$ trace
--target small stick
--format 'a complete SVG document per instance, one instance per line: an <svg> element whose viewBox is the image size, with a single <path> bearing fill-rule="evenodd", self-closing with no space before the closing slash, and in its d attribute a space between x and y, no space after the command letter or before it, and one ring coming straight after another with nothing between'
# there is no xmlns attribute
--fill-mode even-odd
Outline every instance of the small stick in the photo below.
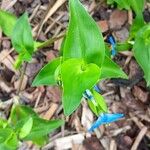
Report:
<svg viewBox="0 0 150 150"><path fill-rule="evenodd" d="M66 1L67 0L57 0L51 9L51 5L49 5L46 13L44 17L45 18L41 20L40 25L39 23L37 30L38 28L37 36L37 38L42 30L43 26L48 19L63 5Z"/></svg>
<svg viewBox="0 0 150 150"><path fill-rule="evenodd" d="M51 103L51 105L47 112L45 114L43 118L47 120L50 120L58 108L58 104L55 103Z"/></svg>
<svg viewBox="0 0 150 150"><path fill-rule="evenodd" d="M139 133L137 137L132 146L131 150L137 150L138 147L142 139L145 135L147 131L147 127L143 127Z"/></svg>
<svg viewBox="0 0 150 150"><path fill-rule="evenodd" d="M110 143L110 150L117 150L117 148L115 140L112 139Z"/></svg>

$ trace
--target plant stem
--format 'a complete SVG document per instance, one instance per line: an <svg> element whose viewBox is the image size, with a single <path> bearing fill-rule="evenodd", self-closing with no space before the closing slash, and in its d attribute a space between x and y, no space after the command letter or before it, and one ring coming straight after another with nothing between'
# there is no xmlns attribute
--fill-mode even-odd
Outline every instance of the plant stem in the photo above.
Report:
<svg viewBox="0 0 150 150"><path fill-rule="evenodd" d="M23 80L24 76L27 66L28 63L26 61L22 70L20 79L19 86L17 92L18 97L21 90Z"/></svg>
<svg viewBox="0 0 150 150"><path fill-rule="evenodd" d="M42 44L38 46L37 49L41 49L42 48L47 47L56 41L64 37L65 35L66 34L61 34L63 35L60 35L56 37L50 39L42 43L40 43Z"/></svg>

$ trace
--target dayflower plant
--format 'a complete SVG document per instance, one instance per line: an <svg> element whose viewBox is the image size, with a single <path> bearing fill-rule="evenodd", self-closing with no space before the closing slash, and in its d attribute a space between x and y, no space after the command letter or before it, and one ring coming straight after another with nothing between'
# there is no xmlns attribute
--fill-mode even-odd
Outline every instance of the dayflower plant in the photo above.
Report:
<svg viewBox="0 0 150 150"><path fill-rule="evenodd" d="M89 100L87 101L89 106L94 113L98 116L104 113L108 113L108 109L104 99L97 91L98 91L96 84L103 79L110 78L127 78L126 74L121 70L119 66L112 61L111 58L106 51L104 42L101 31L95 22L82 5L79 0L69 0L70 19L69 24L66 35L63 41L60 52L60 57L55 59L50 62L45 66L43 68L35 78L32 85L34 86L47 85L58 85L58 82L62 89L62 102L65 115L69 115L76 110L79 105L83 96L84 97Z"/></svg>
<svg viewBox="0 0 150 150"><path fill-rule="evenodd" d="M0 119L0 149L3 150L14 150L18 149L22 141L31 141L36 144L40 146L45 145L48 139L48 134L63 124L63 121L61 120L50 120L52 121L45 120L41 118L30 108L26 106L20 105L16 104L18 105L13 105L10 115L8 119L9 120Z"/></svg>
<svg viewBox="0 0 150 150"><path fill-rule="evenodd" d="M51 121L45 120L41 118L30 108L26 106L18 105L14 104L11 110L11 113L8 119L8 121L3 119L0 119L0 150L14 150L18 148L20 143L23 141L31 141L41 146L46 143L48 138L48 134L63 124L63 120L53 120ZM31 29L30 25L28 21L28 17L27 13L24 13L21 17L17 19L14 15L9 13L2 10L0 10L0 26L2 29L3 33L9 37L10 37L13 46L18 53L19 55L14 65L17 70L21 66L23 62L28 62L32 59L32 55L39 45L40 46L41 46L46 43L40 43L33 40Z"/></svg>
<svg viewBox="0 0 150 150"><path fill-rule="evenodd" d="M134 12L136 16L135 17L133 23L130 28L130 33L129 37L126 42L117 44L116 49L119 51L128 50L132 49L135 58L142 69L144 73L144 77L147 83L147 86L150 86L150 41L149 37L150 33L150 24L145 22L144 19L143 13L145 0L107 0L108 4L112 4L117 3L119 8L122 9L128 9L126 10L132 9Z"/></svg>
<svg viewBox="0 0 150 150"><path fill-rule="evenodd" d="M80 104L83 96L86 97L88 103L90 108L97 116L101 116L101 120L98 125L118 120L121 116L108 115L108 109L105 101L101 94L100 94L96 85L100 81L109 78L127 78L127 76L117 64L113 62L109 54L110 52L106 49L103 37L100 29L92 18L87 12L79 0L69 0L70 19L68 29L62 44L60 52L60 56L51 61L45 66L41 70L35 78L32 84L34 86L49 85L59 85L62 90L62 102L65 116L69 116L76 110ZM10 137L6 138L2 137L2 141L0 137L1 145L5 144L8 139L14 139L17 141L15 147L17 147L18 141L18 133L19 135L19 140L31 140L36 143L38 143L45 140L46 136L52 129L56 128L62 124L62 121L56 121L52 122L43 120L36 115L31 109L26 108L23 106L18 105L13 107L8 124L10 124L8 128L12 131L11 135L15 135L15 138ZM15 49L19 55L14 67L19 68L23 62L28 62L32 59L32 55L38 47L45 44L47 42L41 43L37 42L33 39L30 25L28 21L28 17L27 13L24 14L18 19L13 15L7 12L0 10L0 26L5 35L9 36L11 38L12 44ZM3 121L2 128L1 132L5 130L7 121ZM38 126L41 129L37 129ZM93 129L96 127L92 127L92 131ZM1 135L5 135L5 131L4 133ZM6 131L9 135L10 133ZM113 45L113 49L115 48Z"/></svg>

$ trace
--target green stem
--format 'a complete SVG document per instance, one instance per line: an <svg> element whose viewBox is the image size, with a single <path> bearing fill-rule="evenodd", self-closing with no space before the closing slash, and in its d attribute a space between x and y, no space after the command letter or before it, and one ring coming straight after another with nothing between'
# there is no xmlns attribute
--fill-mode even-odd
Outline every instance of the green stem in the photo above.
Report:
<svg viewBox="0 0 150 150"><path fill-rule="evenodd" d="M42 43L37 46L37 49L39 49L50 46L51 44L60 39L64 37L65 35L66 34L61 34L63 35L60 35L57 37L52 38Z"/></svg>
<svg viewBox="0 0 150 150"><path fill-rule="evenodd" d="M24 70L22 70L20 79L19 86L17 92L17 94L18 96L21 90L23 80L24 76L27 66L27 62L26 61L23 69Z"/></svg>

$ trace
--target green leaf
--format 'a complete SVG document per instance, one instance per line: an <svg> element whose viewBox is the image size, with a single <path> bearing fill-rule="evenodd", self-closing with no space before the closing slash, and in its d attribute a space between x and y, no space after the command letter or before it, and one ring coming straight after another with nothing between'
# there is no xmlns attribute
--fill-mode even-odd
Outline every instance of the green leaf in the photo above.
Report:
<svg viewBox="0 0 150 150"><path fill-rule="evenodd" d="M105 101L103 96L102 96L97 92L93 90L93 94L94 98L100 107L99 108L99 112L105 112L105 114L108 110L107 105Z"/></svg>
<svg viewBox="0 0 150 150"><path fill-rule="evenodd" d="M15 69L19 69L23 62L24 58L24 53L20 53L16 60L14 65ZM29 57L30 57L30 56L29 55Z"/></svg>
<svg viewBox="0 0 150 150"><path fill-rule="evenodd" d="M129 0L129 2L131 6L132 10L133 9L137 16L141 14L142 14L142 13L144 9L144 4L145 0Z"/></svg>
<svg viewBox="0 0 150 150"><path fill-rule="evenodd" d="M36 140L41 137L46 136L46 135L62 125L64 122L61 120L52 120L50 121L35 117L34 119L33 117L33 124L32 128L30 132L24 139L25 140L34 140L32 141Z"/></svg>
<svg viewBox="0 0 150 150"><path fill-rule="evenodd" d="M107 0L107 3L110 4L117 3L119 8L122 9L127 9L128 10L132 8L136 14L136 15L141 14L142 10L143 12L144 4L145 0Z"/></svg>
<svg viewBox="0 0 150 150"><path fill-rule="evenodd" d="M134 11L136 15L136 16L131 27L130 32L130 37L132 38L133 37L134 38L139 29L140 29L145 25L144 16L143 18L144 4L145 0L139 0L137 3L137 0L130 0L131 6L131 7Z"/></svg>
<svg viewBox="0 0 150 150"><path fill-rule="evenodd" d="M90 100L88 100L88 103L89 107L96 116L100 115L98 113L97 106L95 106L93 102Z"/></svg>
<svg viewBox="0 0 150 150"><path fill-rule="evenodd" d="M24 124L19 133L19 136L21 139L27 136L30 132L32 128L33 124L33 120L30 116L29 118L25 124Z"/></svg>
<svg viewBox="0 0 150 150"><path fill-rule="evenodd" d="M122 43L117 43L116 48L116 49L118 52L123 51L127 51L131 49L133 47L132 44L128 43L129 42L126 42Z"/></svg>
<svg viewBox="0 0 150 150"><path fill-rule="evenodd" d="M103 64L102 67L101 73L100 80L108 78L123 78L128 79L127 75L123 72L121 68L115 63L107 56L105 56L105 59Z"/></svg>
<svg viewBox="0 0 150 150"><path fill-rule="evenodd" d="M144 72L144 76L147 82L147 86L150 86L150 25L148 25L150 24L146 25L142 28L140 29L135 38L135 43L133 47L133 49L134 55L139 65L140 65Z"/></svg>
<svg viewBox="0 0 150 150"><path fill-rule="evenodd" d="M0 130L0 150L16 150L18 146L18 142L16 134L14 133L12 129L8 128L7 128Z"/></svg>
<svg viewBox="0 0 150 150"><path fill-rule="evenodd" d="M107 0L107 4L111 4L116 3L118 4L119 9L125 9L129 10L130 9L130 5L129 1L131 0Z"/></svg>
<svg viewBox="0 0 150 150"><path fill-rule="evenodd" d="M30 108L26 106L18 105L17 106L13 106L9 120L11 125L15 126L14 127L14 131L18 133L19 133L19 137L24 140L30 140L39 145L43 145L47 141L47 137L48 133L52 132L52 131L60 126L64 123L62 120L54 120L50 121L39 118L39 116Z"/></svg>
<svg viewBox="0 0 150 150"><path fill-rule="evenodd" d="M3 128L5 128L8 124L9 123L5 120L0 118L0 129Z"/></svg>
<svg viewBox="0 0 150 150"><path fill-rule="evenodd" d="M66 35L65 44L64 42L63 49L63 56L64 60L71 58L83 58L89 63L94 63L100 66L103 62L105 54L105 47L103 39L101 32L99 28L95 22L90 16L79 1L80 0L71 0L69 1L70 13L70 20L67 34Z"/></svg>
<svg viewBox="0 0 150 150"><path fill-rule="evenodd" d="M34 41L34 51L37 51L38 47L39 47L44 43L42 42Z"/></svg>
<svg viewBox="0 0 150 150"><path fill-rule="evenodd" d="M87 64L82 60L84 59L69 59L62 64L61 69L61 75L63 87L63 106L65 115L69 115L79 106L82 96L86 89L89 89L97 83L95 82L98 82L100 75L101 72L99 67L97 65L90 63L92 64Z"/></svg>
<svg viewBox="0 0 150 150"><path fill-rule="evenodd" d="M56 68L60 65L61 59L62 58L57 58L53 60L43 67L36 77L35 78L32 84L32 86L36 86L47 85L53 85L57 83L57 82L55 78L55 72Z"/></svg>
<svg viewBox="0 0 150 150"><path fill-rule="evenodd" d="M23 58L22 59L26 61L30 61L32 57L32 54L34 50L34 43L32 35L32 31L30 25L28 21L28 17L27 13L24 13L17 21L14 27L12 35L12 42L13 46L20 55L23 55Z"/></svg>
<svg viewBox="0 0 150 150"><path fill-rule="evenodd" d="M130 29L130 36L131 40L133 37L134 39L136 35L140 28L141 29L145 24L144 19L142 13L138 15L137 15L133 21L133 23Z"/></svg>
<svg viewBox="0 0 150 150"><path fill-rule="evenodd" d="M40 146L42 146L46 144L49 138L47 137L49 136L42 136L35 138L31 141L34 143Z"/></svg>
<svg viewBox="0 0 150 150"><path fill-rule="evenodd" d="M88 104L90 108L95 114L96 115L98 116L102 113L107 113L108 111L107 105L103 97L104 96L102 96L97 92L94 90L92 90L93 98L95 99L92 100L88 100ZM94 100L95 102L92 101Z"/></svg>
<svg viewBox="0 0 150 150"><path fill-rule="evenodd" d="M38 116L30 107L22 105L17 105L13 106L13 107L11 111L11 113L9 119L10 123L15 126L17 123L23 119L27 119L29 117L38 117ZM23 126L25 122L23 121L21 126Z"/></svg>
<svg viewBox="0 0 150 150"><path fill-rule="evenodd" d="M16 16L15 16L12 14L8 12L1 10L0 11L0 26L2 29L2 30L6 36L7 35L9 37L11 37L14 26L17 20Z"/></svg>

